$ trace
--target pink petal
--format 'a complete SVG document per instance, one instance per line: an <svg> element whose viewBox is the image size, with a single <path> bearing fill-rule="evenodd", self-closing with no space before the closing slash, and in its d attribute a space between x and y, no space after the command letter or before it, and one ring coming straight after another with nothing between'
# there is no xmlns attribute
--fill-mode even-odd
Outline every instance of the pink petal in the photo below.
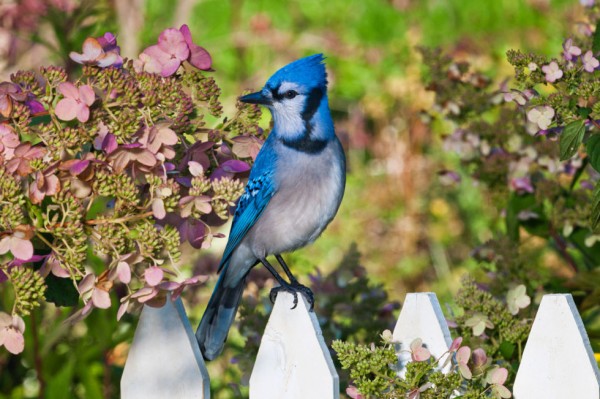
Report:
<svg viewBox="0 0 600 399"><path fill-rule="evenodd" d="M66 278L70 277L69 271L62 267L58 261L56 261L56 262L52 267L51 271L54 276L61 278Z"/></svg>
<svg viewBox="0 0 600 399"><path fill-rule="evenodd" d="M72 160L66 162L70 162L64 166L68 166L69 173L73 176L76 176L82 173L89 166L90 162L90 160Z"/></svg>
<svg viewBox="0 0 600 399"><path fill-rule="evenodd" d="M102 143L102 149L108 154L112 153L117 147L118 145L116 138L116 136L110 133L108 134L107 134Z"/></svg>
<svg viewBox="0 0 600 399"><path fill-rule="evenodd" d="M456 351L459 349L463 339L462 337L456 337L458 338L454 339L449 349L449 351Z"/></svg>
<svg viewBox="0 0 600 399"><path fill-rule="evenodd" d="M192 176L197 177L203 175L204 169L201 164L195 161L190 161L188 164L189 171Z"/></svg>
<svg viewBox="0 0 600 399"><path fill-rule="evenodd" d="M32 203L35 204L40 204L43 200L45 197L45 192L43 192L39 189L38 184L34 183L29 186L29 197Z"/></svg>
<svg viewBox="0 0 600 399"><path fill-rule="evenodd" d="M113 52L108 52L102 59L98 61L98 66L102 67L103 68L110 66L117 63L120 57L117 53Z"/></svg>
<svg viewBox="0 0 600 399"><path fill-rule="evenodd" d="M459 363L458 366L460 373L465 379L471 379L472 377L472 373L468 366L467 365L463 363Z"/></svg>
<svg viewBox="0 0 600 399"><path fill-rule="evenodd" d="M59 191L60 187L60 182L57 176L52 174L53 175L50 175L46 176L46 194L49 195L53 195L57 193Z"/></svg>
<svg viewBox="0 0 600 399"><path fill-rule="evenodd" d="M145 282L146 280L147 284L153 287L159 284L162 280L164 276L164 273L162 269L156 266L152 266L148 268L147 268L144 274Z"/></svg>
<svg viewBox="0 0 600 399"><path fill-rule="evenodd" d="M131 269L128 263L122 261L118 263L117 268L117 274L118 278L122 283L127 284L131 281Z"/></svg>
<svg viewBox="0 0 600 399"><path fill-rule="evenodd" d="M177 71L181 64L181 61L175 58L169 60L165 63L162 65L161 74L164 77L168 77L172 75Z"/></svg>
<svg viewBox="0 0 600 399"><path fill-rule="evenodd" d="M0 330L6 327L8 327L12 325L13 318L9 314L2 312L0 312ZM0 344L1 346L1 341Z"/></svg>
<svg viewBox="0 0 600 399"><path fill-rule="evenodd" d="M416 361L425 361L429 359L431 355L429 350L423 347L420 348L413 352L413 359Z"/></svg>
<svg viewBox="0 0 600 399"><path fill-rule="evenodd" d="M135 157L136 161L146 166L150 166L151 167L155 165L156 165L157 161L156 156L151 152L145 149L144 149L139 152L135 154Z"/></svg>
<svg viewBox="0 0 600 399"><path fill-rule="evenodd" d="M188 62L195 67L201 70L210 70L212 65L212 60L210 55L206 49L194 44L189 45L190 51L190 55L188 59Z"/></svg>
<svg viewBox="0 0 600 399"><path fill-rule="evenodd" d="M184 39L188 46L193 43L192 39L191 32L187 24L183 24L180 28L179 30L183 36Z"/></svg>
<svg viewBox="0 0 600 399"><path fill-rule="evenodd" d="M128 308L129 304L129 301L127 300L120 305L117 314L117 321L119 321L126 312Z"/></svg>
<svg viewBox="0 0 600 399"><path fill-rule="evenodd" d="M242 161L238 160L229 160L225 162L220 166L227 172L234 173L238 173L248 171L251 167L246 163Z"/></svg>
<svg viewBox="0 0 600 399"><path fill-rule="evenodd" d="M56 106L55 111L56 116L60 119L65 121L69 121L74 119L77 115L78 109L79 109L79 105L75 99L69 98L64 98L59 101Z"/></svg>
<svg viewBox="0 0 600 399"><path fill-rule="evenodd" d="M2 255L10 251L11 241L11 236L6 236L1 239L0 240L0 255Z"/></svg>
<svg viewBox="0 0 600 399"><path fill-rule="evenodd" d="M17 329L18 332L24 333L25 329L25 323L23 319L19 316L18 315L14 315L12 319L12 326Z"/></svg>
<svg viewBox="0 0 600 399"><path fill-rule="evenodd" d="M69 57L75 62L79 64L83 64L87 62L88 62L88 57L83 54L77 53L73 51L69 53Z"/></svg>
<svg viewBox="0 0 600 399"><path fill-rule="evenodd" d="M100 289L96 287L93 291L92 296L92 302L94 306L98 308L105 309L109 308L111 305L111 301L110 296L108 292L102 289Z"/></svg>
<svg viewBox="0 0 600 399"><path fill-rule="evenodd" d="M157 219L163 219L166 215L166 211L164 205L164 203L162 199L157 198L153 200L152 204L152 208L153 214Z"/></svg>
<svg viewBox="0 0 600 399"><path fill-rule="evenodd" d="M196 198L194 202L196 209L202 213L207 214L208 214L212 211L212 207L210 203L207 201L210 201L210 197L206 196L203 196Z"/></svg>
<svg viewBox="0 0 600 399"><path fill-rule="evenodd" d="M468 346L463 346L458 350L456 355L456 359L459 364L465 364L469 361L471 354L471 350Z"/></svg>
<svg viewBox="0 0 600 399"><path fill-rule="evenodd" d="M82 47L83 49L83 53L84 57L87 57L87 60L92 61L96 60L102 55L103 51L102 47L98 40L94 38L87 38L84 42Z"/></svg>
<svg viewBox="0 0 600 399"><path fill-rule="evenodd" d="M69 82L63 82L58 85L58 90L64 97L74 99L79 99L79 92L76 86Z"/></svg>
<svg viewBox="0 0 600 399"><path fill-rule="evenodd" d="M157 295L159 291L156 288L152 287L144 287L132 295L131 298L135 298L137 299L139 303L144 303L151 300L152 299Z"/></svg>
<svg viewBox="0 0 600 399"><path fill-rule="evenodd" d="M32 258L34 250L32 243L28 240L23 239L13 236L11 240L11 251L14 256L18 259L26 260Z"/></svg>
<svg viewBox="0 0 600 399"><path fill-rule="evenodd" d="M77 118L80 122L84 123L88 121L90 112L88 107L87 106L83 104L79 104L79 106L77 112Z"/></svg>
<svg viewBox="0 0 600 399"><path fill-rule="evenodd" d="M174 145L178 143L178 137L176 133L171 129L166 127L161 127L163 128L160 128L157 135L157 139L160 139L154 141L159 141L163 144L168 145Z"/></svg>
<svg viewBox="0 0 600 399"><path fill-rule="evenodd" d="M346 390L346 393L350 398L355 399L364 399L364 397L359 393L358 389L354 386L350 385Z"/></svg>
<svg viewBox="0 0 600 399"><path fill-rule="evenodd" d="M417 338L413 340L410 345L410 349L411 351L415 351L421 347L422 345L422 340L419 338Z"/></svg>
<svg viewBox="0 0 600 399"><path fill-rule="evenodd" d="M80 98L83 102L85 105L89 106L93 104L95 100L95 94L92 88L88 85L83 85L79 87L79 94Z"/></svg>
<svg viewBox="0 0 600 399"><path fill-rule="evenodd" d="M89 291L94 288L95 279L95 275L91 273L89 273L80 281L77 288L79 293L83 294Z"/></svg>
<svg viewBox="0 0 600 399"><path fill-rule="evenodd" d="M158 39L158 45L161 50L175 57L180 61L187 59L189 55L189 49L182 32L176 29L170 28L163 31L160 35Z"/></svg>
<svg viewBox="0 0 600 399"><path fill-rule="evenodd" d="M478 348L473 351L473 362L476 367L484 366L487 361L487 357L484 350L482 348Z"/></svg>
<svg viewBox="0 0 600 399"><path fill-rule="evenodd" d="M24 339L23 334L19 332L12 328L4 329L4 345L9 352L16 355L22 352L24 348Z"/></svg>
<svg viewBox="0 0 600 399"><path fill-rule="evenodd" d="M490 378L490 383L494 384L503 385L506 380L508 376L508 370L505 368L501 367L492 371Z"/></svg>

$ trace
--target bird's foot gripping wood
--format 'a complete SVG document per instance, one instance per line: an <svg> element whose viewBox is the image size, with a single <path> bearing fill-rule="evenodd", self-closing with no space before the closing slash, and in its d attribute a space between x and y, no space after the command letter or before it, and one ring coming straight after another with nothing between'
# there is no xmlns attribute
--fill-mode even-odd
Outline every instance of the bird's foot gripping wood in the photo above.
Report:
<svg viewBox="0 0 600 399"><path fill-rule="evenodd" d="M290 292L294 297L293 305L292 309L296 308L298 303L298 292L305 296L310 306L310 311L313 311L314 305L314 297L313 293L311 289L301 284L296 281L295 283L289 284L286 283L279 286L273 288L270 292L270 299L272 303L275 303L276 298L279 292L283 291L286 292Z"/></svg>

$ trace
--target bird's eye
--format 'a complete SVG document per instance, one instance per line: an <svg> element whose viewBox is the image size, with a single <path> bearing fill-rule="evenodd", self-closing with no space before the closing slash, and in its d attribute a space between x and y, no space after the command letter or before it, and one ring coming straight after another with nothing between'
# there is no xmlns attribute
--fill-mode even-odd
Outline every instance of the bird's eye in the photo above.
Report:
<svg viewBox="0 0 600 399"><path fill-rule="evenodd" d="M296 98L295 97L299 94L296 91L292 90L288 90L288 91L284 93L285 98L290 99Z"/></svg>

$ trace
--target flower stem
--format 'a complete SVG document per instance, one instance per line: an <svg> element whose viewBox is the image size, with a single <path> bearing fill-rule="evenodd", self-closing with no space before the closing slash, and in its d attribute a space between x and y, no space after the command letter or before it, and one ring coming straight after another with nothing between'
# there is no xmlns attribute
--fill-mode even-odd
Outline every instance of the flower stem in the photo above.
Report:
<svg viewBox="0 0 600 399"><path fill-rule="evenodd" d="M118 218L114 219L92 219L84 222L88 225L93 225L112 224L144 219L152 215L153 214L152 210L144 213L135 215L131 215Z"/></svg>

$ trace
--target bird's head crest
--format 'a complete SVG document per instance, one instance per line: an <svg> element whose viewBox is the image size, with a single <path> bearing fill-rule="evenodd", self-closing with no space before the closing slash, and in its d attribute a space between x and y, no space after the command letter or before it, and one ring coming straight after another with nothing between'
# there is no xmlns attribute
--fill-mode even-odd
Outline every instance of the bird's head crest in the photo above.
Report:
<svg viewBox="0 0 600 399"><path fill-rule="evenodd" d="M267 82L266 87L272 88L276 88L283 82L293 82L305 87L325 87L327 84L327 75L324 63L325 57L321 54L316 54L303 58L299 59L285 66L276 72Z"/></svg>

